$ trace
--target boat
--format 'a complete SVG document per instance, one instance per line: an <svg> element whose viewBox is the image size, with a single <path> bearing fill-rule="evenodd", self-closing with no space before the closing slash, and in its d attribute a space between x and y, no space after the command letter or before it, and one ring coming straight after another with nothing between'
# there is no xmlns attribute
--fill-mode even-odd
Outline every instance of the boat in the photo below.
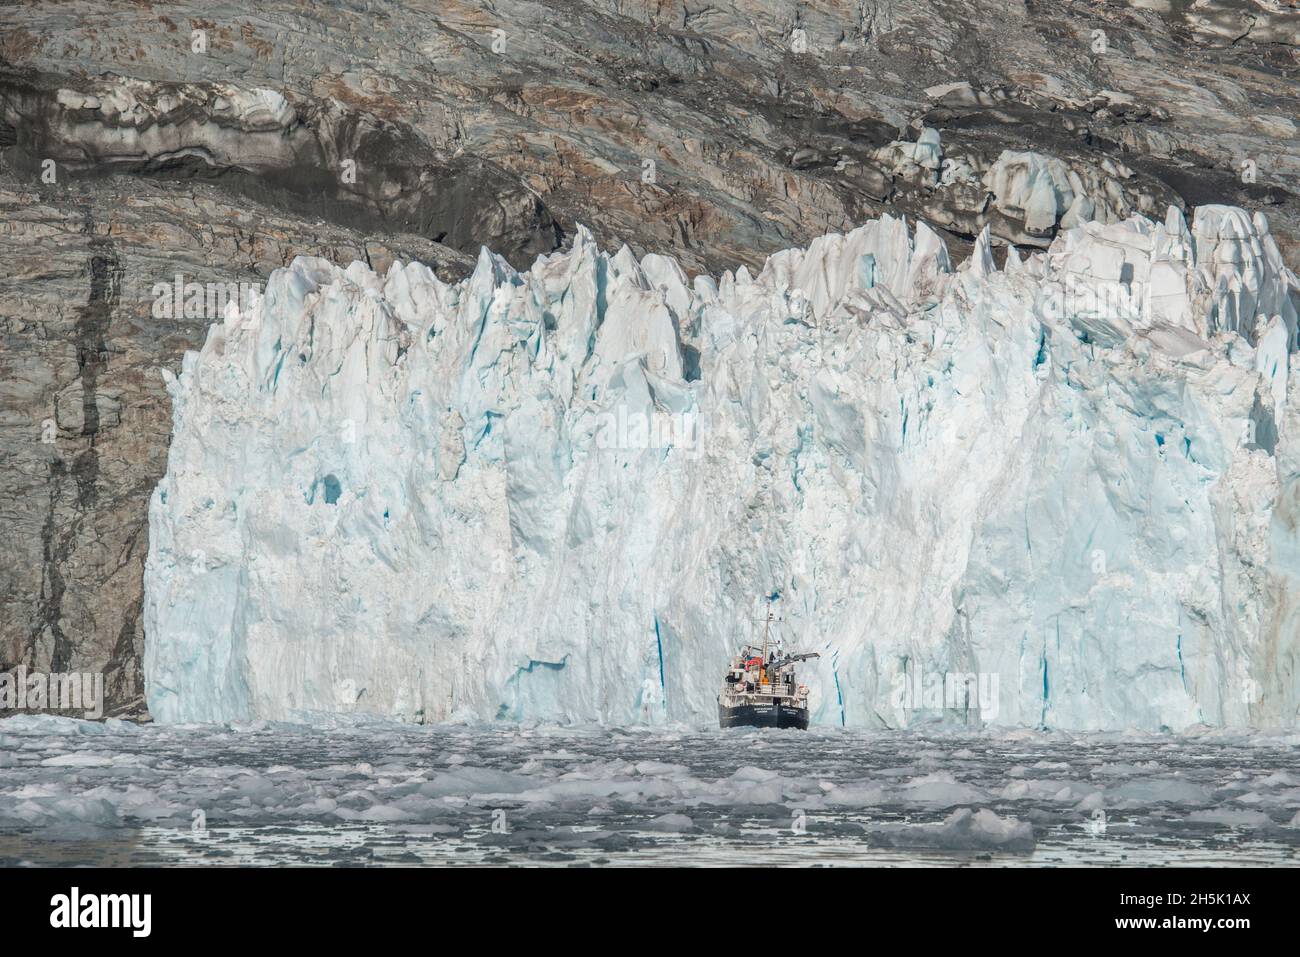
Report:
<svg viewBox="0 0 1300 957"><path fill-rule="evenodd" d="M819 657L817 652L793 654L784 654L779 643L771 640L771 626L775 619L769 607L761 645L747 644L732 659L717 700L720 727L796 728L805 731L809 726L808 688L797 681L794 666L800 662Z"/></svg>

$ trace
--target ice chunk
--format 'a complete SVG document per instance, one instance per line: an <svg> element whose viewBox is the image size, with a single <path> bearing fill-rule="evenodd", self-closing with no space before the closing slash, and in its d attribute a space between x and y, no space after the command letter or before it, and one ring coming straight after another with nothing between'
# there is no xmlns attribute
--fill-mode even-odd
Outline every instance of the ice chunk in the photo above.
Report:
<svg viewBox="0 0 1300 957"><path fill-rule="evenodd" d="M685 814L675 813L669 813L657 817L643 825L644 829L654 831L670 833L686 833L697 829L692 819Z"/></svg>
<svg viewBox="0 0 1300 957"><path fill-rule="evenodd" d="M912 847L954 851L963 850L994 850L1020 852L1032 851L1036 843L1032 825L1012 818L1004 818L987 809L975 811L964 807L954 811L939 824L883 824L872 826L868 832L868 840L873 844L892 847Z"/></svg>

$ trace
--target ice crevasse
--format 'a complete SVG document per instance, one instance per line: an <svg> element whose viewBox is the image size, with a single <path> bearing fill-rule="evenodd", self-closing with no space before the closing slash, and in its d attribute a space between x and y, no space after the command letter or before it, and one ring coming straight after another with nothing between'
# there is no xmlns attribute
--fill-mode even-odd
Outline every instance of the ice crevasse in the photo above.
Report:
<svg viewBox="0 0 1300 957"><path fill-rule="evenodd" d="M762 270L689 279L670 257L600 252L588 230L522 274L485 249L469 279L448 285L422 264L394 264L385 275L305 257L276 272L244 315L232 307L168 382L175 418L167 471L151 500L145 605L147 701L155 721L226 721L354 710L421 722L454 719L710 724L724 662L772 603L789 647L822 653L804 668L816 723L893 728L932 722L1085 729L1296 725L1300 612L1300 420L1288 373L1297 348L1297 283L1260 217L1226 206L1201 206L1188 227L1181 213L1063 229L1047 251L996 266L987 231L957 269L934 231L889 217L770 256ZM939 674L988 677L980 704L911 694Z"/></svg>

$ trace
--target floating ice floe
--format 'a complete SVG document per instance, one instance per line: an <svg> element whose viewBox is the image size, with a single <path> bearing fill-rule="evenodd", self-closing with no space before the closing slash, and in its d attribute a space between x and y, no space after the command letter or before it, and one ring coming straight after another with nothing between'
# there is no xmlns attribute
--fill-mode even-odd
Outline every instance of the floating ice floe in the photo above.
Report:
<svg viewBox="0 0 1300 957"><path fill-rule="evenodd" d="M926 824L881 824L868 829L868 839L872 844L882 846L923 848L941 850L992 850L1025 852L1034 850L1035 842L1033 827L1029 824L1010 818L1004 818L987 809L958 808L941 822Z"/></svg>

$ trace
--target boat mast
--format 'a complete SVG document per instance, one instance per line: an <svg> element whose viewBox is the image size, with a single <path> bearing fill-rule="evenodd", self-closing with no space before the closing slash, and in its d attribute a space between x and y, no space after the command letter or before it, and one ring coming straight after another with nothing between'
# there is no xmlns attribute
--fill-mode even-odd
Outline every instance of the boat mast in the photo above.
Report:
<svg viewBox="0 0 1300 957"><path fill-rule="evenodd" d="M770 625L773 619L771 607L771 600L769 597L769 605L765 620L764 638L761 656L761 666L762 672L766 675L768 659L768 649L769 643Z"/></svg>

